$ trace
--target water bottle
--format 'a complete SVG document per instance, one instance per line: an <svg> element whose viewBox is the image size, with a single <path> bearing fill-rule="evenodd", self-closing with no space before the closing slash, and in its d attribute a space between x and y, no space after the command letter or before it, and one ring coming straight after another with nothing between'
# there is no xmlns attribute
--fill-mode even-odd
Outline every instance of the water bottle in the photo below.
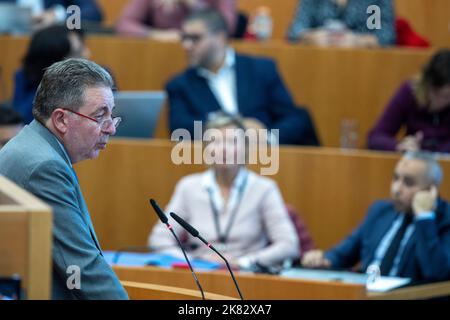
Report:
<svg viewBox="0 0 450 320"><path fill-rule="evenodd" d="M269 7L262 6L257 8L252 22L252 29L253 33L258 40L262 41L266 40L270 38L272 34L273 23L271 15L271 11Z"/></svg>
<svg viewBox="0 0 450 320"><path fill-rule="evenodd" d="M354 149L358 148L359 128L358 121L354 119L344 119L341 123L341 131L340 144L341 148L348 149Z"/></svg>

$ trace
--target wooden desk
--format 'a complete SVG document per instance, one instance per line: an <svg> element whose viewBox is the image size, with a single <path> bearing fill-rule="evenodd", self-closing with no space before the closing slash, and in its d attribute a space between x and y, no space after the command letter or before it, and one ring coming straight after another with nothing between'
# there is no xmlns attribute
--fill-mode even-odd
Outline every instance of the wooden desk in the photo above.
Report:
<svg viewBox="0 0 450 320"><path fill-rule="evenodd" d="M335 244L349 234L355 226L361 222L367 211L368 206L375 200L389 197L390 183L394 166L399 158L399 154L362 151L347 151L329 148L286 148L280 148L279 171L273 178L278 183L285 201L293 205L300 211L318 246L325 249ZM163 207L167 204L174 190L175 185L184 175L205 170L203 165L174 165L171 160L172 143L164 140L141 141L137 140L113 140L95 161L86 161L75 166L100 242L105 249L112 250L124 247L144 245L156 218L148 202L149 197L154 197ZM450 199L450 160L441 160L445 175L441 191L444 198Z"/></svg>
<svg viewBox="0 0 450 320"><path fill-rule="evenodd" d="M235 273L236 278L245 299L250 300L275 300L279 299L288 300L324 300L328 299L345 300L363 299L378 300L397 300L426 299L450 296L450 281L402 288L383 293L367 292L364 285L350 284L334 282L293 279L268 275ZM195 290L196 286L190 272L184 270L170 269L165 269L154 267L134 267L114 266L113 268L120 280L132 281L142 283L150 283L154 285L176 285L180 287ZM238 297L236 290L228 273L220 271L196 273L204 289L213 292Z"/></svg>
<svg viewBox="0 0 450 320"><path fill-rule="evenodd" d="M24 291L25 299L46 300L51 298L51 273L52 227L52 209L43 202L4 177L0 175L0 276L9 277L16 275L20 277Z"/></svg>
<svg viewBox="0 0 450 320"><path fill-rule="evenodd" d="M441 297L450 297L450 281L444 281L446 282L441 282L407 287L399 289L384 293L370 293L370 299L375 300L404 300L425 299L429 299Z"/></svg>
<svg viewBox="0 0 450 320"><path fill-rule="evenodd" d="M275 40L267 43L234 42L233 46L241 53L267 56L275 59L285 82L297 104L307 106L311 112L317 126L319 135L324 146L336 147L340 146L341 123L343 119L356 119L359 125L359 147L365 147L367 134L401 83L419 71L435 50L379 49L375 50L327 49L287 44L282 41ZM115 74L120 90L162 90L169 79L186 67L186 60L184 52L178 44L112 37L89 37L87 43L92 53L93 60L110 68ZM19 67L29 39L23 38L0 37L0 65L5 83L4 99L12 94L12 81L14 73ZM168 132L167 122L163 122L162 132Z"/></svg>
<svg viewBox="0 0 450 320"><path fill-rule="evenodd" d="M292 300L306 299L310 300L331 299L339 299L346 300L361 299L365 298L365 287L361 285L314 281L281 278L277 276L245 274L240 273L235 275L245 300L275 300L279 299ZM149 283L158 285L175 286L195 290L196 286L191 274L187 271L183 270L172 270L153 267L125 267L115 266L114 270L121 281L130 281L144 283ZM238 298L236 289L228 273L224 271L217 271L213 272L196 272L204 290L215 293Z"/></svg>
<svg viewBox="0 0 450 320"><path fill-rule="evenodd" d="M201 300L203 295L197 290L189 289L171 286L167 286L136 282L126 281L121 281L121 283L127 292L130 299L133 300ZM236 298L207 292L204 292L205 300L236 300Z"/></svg>

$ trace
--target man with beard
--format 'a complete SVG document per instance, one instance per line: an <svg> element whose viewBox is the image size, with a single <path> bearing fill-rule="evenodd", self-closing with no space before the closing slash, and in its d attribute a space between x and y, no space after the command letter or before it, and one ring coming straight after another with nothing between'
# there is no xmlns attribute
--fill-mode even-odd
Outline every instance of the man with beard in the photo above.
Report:
<svg viewBox="0 0 450 320"><path fill-rule="evenodd" d="M166 87L169 105L169 126L171 132L180 129L186 129L195 138L195 121L205 122L212 119L215 113L221 111L232 116L241 116L246 129L260 129L279 130L279 144L304 145L319 145L319 140L315 131L313 121L307 109L296 106L287 88L284 83L274 60L268 58L239 54L229 44L229 33L225 18L218 11L211 9L194 12L182 22L181 42L188 58L189 67L169 81Z"/></svg>
<svg viewBox="0 0 450 320"><path fill-rule="evenodd" d="M302 260L303 267L342 269L351 268L359 262L361 271L365 271L370 267L378 267L382 276L394 276L410 278L414 281L426 282L450 280L450 207L448 203L438 197L438 188L442 179L442 170L434 158L429 153L408 152L400 160L396 166L391 184L391 201L377 201L369 208L367 216L361 225L354 230L352 234L338 245L325 253L320 250L311 251L305 254Z"/></svg>

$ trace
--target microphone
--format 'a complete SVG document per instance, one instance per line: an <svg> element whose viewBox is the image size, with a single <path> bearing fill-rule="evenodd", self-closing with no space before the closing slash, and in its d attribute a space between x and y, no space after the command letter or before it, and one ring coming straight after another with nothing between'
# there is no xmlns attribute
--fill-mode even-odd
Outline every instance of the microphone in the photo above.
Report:
<svg viewBox="0 0 450 320"><path fill-rule="evenodd" d="M202 300L205 300L204 292L196 275L185 251L181 242L176 234L173 230L171 225L168 222L168 218L159 206L154 199L150 199L150 203L156 213L163 224L165 224L175 238L178 244L182 251L186 261L197 285L200 291L202 296Z"/></svg>
<svg viewBox="0 0 450 320"><path fill-rule="evenodd" d="M162 210L159 206L154 199L150 199L150 203L153 208L158 216L162 223L166 225L168 224L168 219L164 212Z"/></svg>
<svg viewBox="0 0 450 320"><path fill-rule="evenodd" d="M221 257L221 258L225 263L234 283L239 295L241 300L245 300L244 299L241 292L233 273L231 268L227 260L212 244L207 241L200 235L198 230L197 230L187 222L176 214L172 212L171 211L170 216L176 221L187 231L194 237L198 238L201 241L208 247Z"/></svg>

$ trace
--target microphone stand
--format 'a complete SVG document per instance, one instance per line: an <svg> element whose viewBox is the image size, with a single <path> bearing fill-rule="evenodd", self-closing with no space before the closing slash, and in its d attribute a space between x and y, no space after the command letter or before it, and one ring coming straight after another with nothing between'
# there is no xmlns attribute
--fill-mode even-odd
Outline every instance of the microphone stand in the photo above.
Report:
<svg viewBox="0 0 450 320"><path fill-rule="evenodd" d="M189 267L190 270L196 283L198 288L201 292L202 300L205 300L205 297L204 292L196 275L193 268L183 247L179 238L173 230L171 225L168 222L168 218L159 206L154 199L150 199L150 203L160 219L163 224L165 224L175 238L180 247Z"/></svg>
<svg viewBox="0 0 450 320"><path fill-rule="evenodd" d="M174 213L172 211L170 214L172 218L176 221L187 231L194 237L198 238L201 241L209 248L212 250L221 257L221 258L225 263L228 270L233 280L235 286L238 292L239 296L241 300L244 300L243 296L238 285L233 272L226 258L210 243L200 236L199 231L197 230L191 225L183 219Z"/></svg>

